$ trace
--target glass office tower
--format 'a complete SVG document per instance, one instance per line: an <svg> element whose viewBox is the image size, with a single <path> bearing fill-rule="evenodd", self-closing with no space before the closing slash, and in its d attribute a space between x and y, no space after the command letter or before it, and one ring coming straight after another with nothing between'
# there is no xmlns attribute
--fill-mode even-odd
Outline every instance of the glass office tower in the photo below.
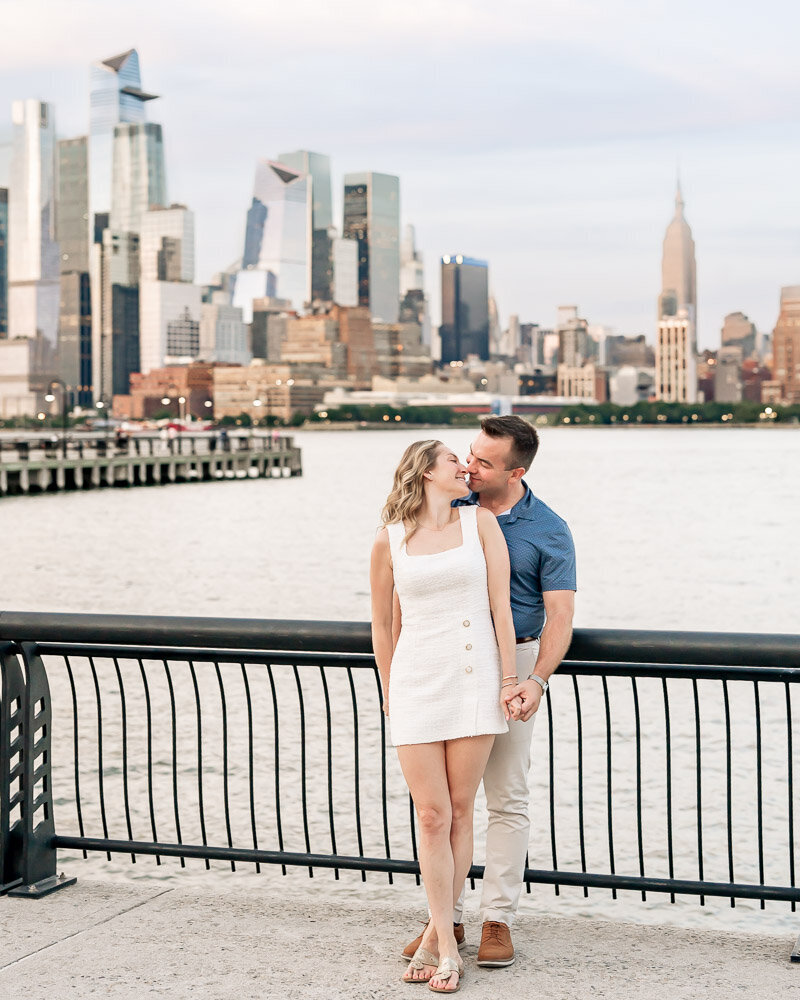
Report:
<svg viewBox="0 0 800 1000"><path fill-rule="evenodd" d="M463 361L470 355L475 355L483 360L489 360L489 310L488 263L459 255L442 257L441 285L442 289L442 324L440 330L442 364L448 364L452 361Z"/></svg>
<svg viewBox="0 0 800 1000"><path fill-rule="evenodd" d="M281 153L279 157L280 162L311 177L311 218L312 240L311 263L311 299L327 302L333 299L332 225L333 224L331 173L330 159L327 155L301 150L288 153Z"/></svg>
<svg viewBox="0 0 800 1000"><path fill-rule="evenodd" d="M114 132L117 124L144 124L146 117L146 104L157 96L142 91L138 53L134 49L95 64L90 69L90 127L89 160L90 174L89 221L91 242L101 242L101 231L95 239L95 215L109 215L111 211Z"/></svg>
<svg viewBox="0 0 800 1000"><path fill-rule="evenodd" d="M9 221L8 259L9 303L9 330L12 337L41 338L39 361L42 366L39 374L50 373L48 355L56 349L59 305L59 250L55 232L56 154L55 127L51 105L37 100L25 100L12 103L13 134L8 207Z"/></svg>
<svg viewBox="0 0 800 1000"><path fill-rule="evenodd" d="M88 186L88 136L59 141L57 149L58 175L56 210L56 230L60 251L60 295L58 349L58 374L67 386L72 405L90 406L92 401L91 340L91 309L89 277Z"/></svg>
<svg viewBox="0 0 800 1000"><path fill-rule="evenodd" d="M276 161L262 160L257 164L252 205L248 211L243 266L236 276L233 304L242 309L245 323L251 322L253 299L267 297L288 300L291 309L302 311L311 298L311 179L309 175Z"/></svg>
<svg viewBox="0 0 800 1000"><path fill-rule="evenodd" d="M358 304L368 307L375 321L394 323L398 320L400 285L400 233L399 178L390 175L369 172L346 175L344 181L344 203L343 236L358 241Z"/></svg>
<svg viewBox="0 0 800 1000"><path fill-rule="evenodd" d="M112 153L112 183L109 227L116 232L140 232L142 217L150 208L166 206L167 200L166 175L162 126L156 123L119 124L114 128Z"/></svg>
<svg viewBox="0 0 800 1000"><path fill-rule="evenodd" d="M0 339L6 338L8 334L8 190L0 187Z"/></svg>

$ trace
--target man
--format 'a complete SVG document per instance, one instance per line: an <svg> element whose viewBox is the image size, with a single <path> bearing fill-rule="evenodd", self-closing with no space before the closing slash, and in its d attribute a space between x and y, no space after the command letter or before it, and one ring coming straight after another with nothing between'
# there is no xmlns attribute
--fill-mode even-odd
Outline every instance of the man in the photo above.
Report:
<svg viewBox="0 0 800 1000"><path fill-rule="evenodd" d="M520 721L510 721L508 734L497 735L483 779L489 815L486 843L486 863L481 896L482 933L477 962L484 967L510 966L516 959L510 931L519 901L530 832L528 775L534 718L549 680L567 652L571 639L576 584L574 547L568 525L533 493L523 479L538 450L538 435L534 427L519 416L492 416L484 418L467 460L471 494L455 504L479 504L495 513L508 545L511 568L511 602L517 641L517 683L509 693L522 699ZM436 951L430 927L403 951L404 958L410 959L419 945ZM461 922L463 892L454 916L459 947L465 938Z"/></svg>

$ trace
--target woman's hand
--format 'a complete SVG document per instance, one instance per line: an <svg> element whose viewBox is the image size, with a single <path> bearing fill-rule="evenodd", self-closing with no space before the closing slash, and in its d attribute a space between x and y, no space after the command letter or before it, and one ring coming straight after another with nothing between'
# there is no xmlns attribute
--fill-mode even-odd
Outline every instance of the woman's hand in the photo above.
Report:
<svg viewBox="0 0 800 1000"><path fill-rule="evenodd" d="M515 720L519 719L522 711L522 699L517 695L511 695L512 688L508 687L501 690L500 701L500 706L506 721Z"/></svg>
<svg viewBox="0 0 800 1000"><path fill-rule="evenodd" d="M389 716L389 704L388 693L384 692L383 694L382 709L384 715L388 718Z"/></svg>

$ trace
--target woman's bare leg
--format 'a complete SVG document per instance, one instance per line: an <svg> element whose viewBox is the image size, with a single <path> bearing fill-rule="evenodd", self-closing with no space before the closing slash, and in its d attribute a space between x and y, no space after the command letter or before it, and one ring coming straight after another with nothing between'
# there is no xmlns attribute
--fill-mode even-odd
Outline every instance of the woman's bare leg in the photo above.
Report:
<svg viewBox="0 0 800 1000"><path fill-rule="evenodd" d="M445 745L441 742L401 746L397 748L401 767L414 802L419 828L419 857L421 873L427 896L432 923L440 940L444 934L443 925L447 923L452 937L452 899L453 858L450 845L451 811L445 759ZM409 969L404 978L428 980L436 968L427 966L421 970Z"/></svg>
<svg viewBox="0 0 800 1000"><path fill-rule="evenodd" d="M414 801L420 829L420 867L427 894L431 918L421 946L443 957L459 958L452 922L454 900L461 891L454 886L463 883L472 860L472 809L476 792L491 749L494 736L480 736L439 743L398 746L400 763ZM431 979L434 970L427 966L422 970L409 969L405 979ZM448 980L442 979L441 985L454 989L458 980L453 976ZM454 825L454 806L458 816ZM457 853L457 863L454 857L454 845Z"/></svg>
<svg viewBox="0 0 800 1000"><path fill-rule="evenodd" d="M464 887L464 883L472 863L473 853L474 800L490 754L494 740L493 734L450 741L445 744L446 766L450 793L452 820L450 840L454 863L453 902L455 906Z"/></svg>

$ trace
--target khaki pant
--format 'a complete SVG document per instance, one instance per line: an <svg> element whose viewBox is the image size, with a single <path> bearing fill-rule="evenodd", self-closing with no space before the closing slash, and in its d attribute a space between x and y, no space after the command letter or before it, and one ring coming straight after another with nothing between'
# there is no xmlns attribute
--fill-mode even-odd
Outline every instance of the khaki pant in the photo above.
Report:
<svg viewBox="0 0 800 1000"><path fill-rule="evenodd" d="M509 732L496 736L483 779L488 811L485 870L480 904L482 921L502 921L511 927L519 901L530 832L528 775L530 764L531 744L535 715L525 723L509 720ZM517 671L520 679L526 678L533 672L539 652L539 641L534 641L517 646ZM454 912L454 922L460 922L463 904L463 891Z"/></svg>

